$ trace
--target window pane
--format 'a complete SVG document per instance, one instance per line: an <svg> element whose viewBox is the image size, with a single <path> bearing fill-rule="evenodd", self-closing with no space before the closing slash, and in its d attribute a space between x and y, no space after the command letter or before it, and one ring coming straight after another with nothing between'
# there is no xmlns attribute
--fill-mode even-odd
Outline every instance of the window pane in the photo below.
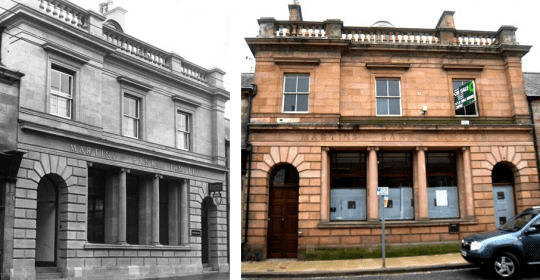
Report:
<svg viewBox="0 0 540 280"><path fill-rule="evenodd" d="M127 117L124 117L124 126L123 124L124 130L124 134L125 136L138 137L138 120Z"/></svg>
<svg viewBox="0 0 540 280"><path fill-rule="evenodd" d="M389 84L388 82L389 88L389 96L400 96L399 89L399 80L389 80Z"/></svg>
<svg viewBox="0 0 540 280"><path fill-rule="evenodd" d="M388 115L388 99L386 98L377 98L377 115Z"/></svg>
<svg viewBox="0 0 540 280"><path fill-rule="evenodd" d="M303 94L299 95L297 95L297 100L298 104L297 111L306 112L308 111L308 109L309 95Z"/></svg>
<svg viewBox="0 0 540 280"><path fill-rule="evenodd" d="M71 81L72 77L71 76L64 73L61 73L61 87L60 91L66 94L67 94L67 96L71 97Z"/></svg>
<svg viewBox="0 0 540 280"><path fill-rule="evenodd" d="M297 76L295 75L289 75L285 76L285 92L296 92Z"/></svg>
<svg viewBox="0 0 540 280"><path fill-rule="evenodd" d="M59 72L55 70L51 70L51 89L59 91L60 89L60 74Z"/></svg>
<svg viewBox="0 0 540 280"><path fill-rule="evenodd" d="M189 147L189 134L182 132L178 132L177 137L177 146L179 149L183 149L187 150Z"/></svg>
<svg viewBox="0 0 540 280"><path fill-rule="evenodd" d="M296 105L296 95L292 94L286 94L284 100L284 111L295 111Z"/></svg>
<svg viewBox="0 0 540 280"><path fill-rule="evenodd" d="M178 125L177 129L183 131L188 131L188 127L187 122L188 119L187 116L181 113L179 113L177 114L178 118L178 122L177 125Z"/></svg>
<svg viewBox="0 0 540 280"><path fill-rule="evenodd" d="M465 115L474 115L478 114L476 112L476 106L474 102L473 104L471 104L467 106L465 106Z"/></svg>
<svg viewBox="0 0 540 280"><path fill-rule="evenodd" d="M387 89L387 80L377 80L376 83L377 96L388 96Z"/></svg>
<svg viewBox="0 0 540 280"><path fill-rule="evenodd" d="M309 92L309 76L298 76L298 87L297 92L300 92L305 93Z"/></svg>
<svg viewBox="0 0 540 280"><path fill-rule="evenodd" d="M124 114L130 116L137 118L138 118L138 100L135 99L127 96L125 96L124 99Z"/></svg>
<svg viewBox="0 0 540 280"><path fill-rule="evenodd" d="M389 106L389 115L400 115L400 99L396 98L390 98L389 100L388 98Z"/></svg>
<svg viewBox="0 0 540 280"><path fill-rule="evenodd" d="M58 96L55 95L51 95L51 113L54 114L58 114Z"/></svg>

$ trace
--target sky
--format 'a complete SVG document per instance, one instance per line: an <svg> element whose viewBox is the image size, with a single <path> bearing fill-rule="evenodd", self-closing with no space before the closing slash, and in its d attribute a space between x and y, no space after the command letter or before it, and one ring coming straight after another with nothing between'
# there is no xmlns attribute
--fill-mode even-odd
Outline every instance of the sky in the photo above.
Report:
<svg viewBox="0 0 540 280"><path fill-rule="evenodd" d="M323 21L327 19L342 19L344 26L370 26L377 21L382 20L388 21L396 27L434 29L443 11L454 11L454 21L457 30L498 31L502 25L512 25L518 28L516 32L516 38L520 45L532 45L533 47L529 53L522 58L523 72L540 72L540 34L536 20L540 2L532 0L521 0L507 1L493 0L489 1L471 0L464 1L460 0L445 1L435 0L426 1L416 0L401 1L389 0L375 0L371 1L351 0L299 0L304 21ZM242 16L235 25L242 28L238 32L244 37L256 37L259 31L257 20L262 17L273 17L277 20L289 20L288 5L292 4L293 0L274 0L270 1L256 0L239 0L242 4ZM252 61L245 58L253 56L244 41L236 55L237 59L242 60L241 72L249 72L253 65Z"/></svg>

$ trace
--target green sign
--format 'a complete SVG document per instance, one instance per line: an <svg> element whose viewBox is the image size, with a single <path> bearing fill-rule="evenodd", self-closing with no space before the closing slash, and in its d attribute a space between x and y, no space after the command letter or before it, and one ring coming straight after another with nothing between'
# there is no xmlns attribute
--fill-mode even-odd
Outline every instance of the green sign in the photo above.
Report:
<svg viewBox="0 0 540 280"><path fill-rule="evenodd" d="M459 87L454 89L454 95L455 109L456 111L463 108L464 107L475 103L475 88L474 83L475 82L471 81L470 82Z"/></svg>

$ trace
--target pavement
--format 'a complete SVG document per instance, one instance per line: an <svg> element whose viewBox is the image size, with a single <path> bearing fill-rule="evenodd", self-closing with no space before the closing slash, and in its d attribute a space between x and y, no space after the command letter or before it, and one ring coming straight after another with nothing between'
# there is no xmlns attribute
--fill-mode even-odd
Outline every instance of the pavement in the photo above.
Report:
<svg viewBox="0 0 540 280"><path fill-rule="evenodd" d="M302 261L294 259L268 259L264 261L256 262L252 261L246 262L242 262L241 270L243 278L267 278L282 277L286 278L303 277L324 277L337 276L360 275L381 274L402 273L453 269L475 267L463 259L459 253L438 255L406 257L386 258L386 267L382 268L382 259L365 259L343 260L315 261Z"/></svg>

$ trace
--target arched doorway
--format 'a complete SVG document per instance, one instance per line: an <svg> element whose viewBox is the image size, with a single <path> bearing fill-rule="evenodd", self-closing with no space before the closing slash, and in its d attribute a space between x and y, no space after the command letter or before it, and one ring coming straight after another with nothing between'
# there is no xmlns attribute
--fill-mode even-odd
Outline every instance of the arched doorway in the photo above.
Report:
<svg viewBox="0 0 540 280"><path fill-rule="evenodd" d="M214 205L212 197L207 197L202 201L201 212L201 237L202 263L204 268L210 267L217 268L217 256L212 256L211 251L213 250L217 250L216 246L218 242L216 234L217 230L217 207Z"/></svg>
<svg viewBox="0 0 540 280"><path fill-rule="evenodd" d="M502 163L497 163L494 167L492 171L493 196L494 202L494 207L495 223L497 228L505 223L515 215L514 192L513 188L514 182L514 174L511 168Z"/></svg>
<svg viewBox="0 0 540 280"><path fill-rule="evenodd" d="M56 266L57 252L57 232L58 202L58 187L51 175L45 175L40 181L38 185L37 196L36 236L36 251L35 262L37 267L46 266Z"/></svg>
<svg viewBox="0 0 540 280"><path fill-rule="evenodd" d="M298 246L298 221L299 187L299 174L295 167L291 165L283 165L277 167L271 175L270 180L269 203L268 217L269 217L267 238L268 250L268 258L296 258Z"/></svg>

